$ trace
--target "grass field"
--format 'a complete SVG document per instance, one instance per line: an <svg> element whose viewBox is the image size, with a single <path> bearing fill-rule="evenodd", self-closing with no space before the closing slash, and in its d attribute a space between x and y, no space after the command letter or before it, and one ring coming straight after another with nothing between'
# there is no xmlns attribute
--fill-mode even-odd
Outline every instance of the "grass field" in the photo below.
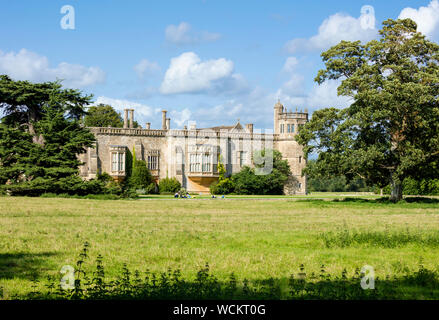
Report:
<svg viewBox="0 0 439 320"><path fill-rule="evenodd" d="M391 204L357 198L349 201L326 201L310 198L306 201L300 198L256 199L247 198L240 201L216 199L202 201L195 199L168 200L164 197L148 200L94 200L50 198L0 197L0 286L6 299L16 294L20 295L30 292L35 278L43 285L47 275L58 276L62 265L74 265L84 242L89 241L91 266L98 254L102 254L107 277L114 276L122 270L124 262L133 270L165 271L169 268L180 268L184 276L191 277L207 262L217 277L226 279L232 271L240 278L258 280L270 278L285 279L303 263L309 272L319 272L323 263L328 273L340 273L345 267L349 274L366 264L374 267L377 276L406 274L421 264L435 271L439 266L439 202ZM338 194L318 195L323 198L341 198Z"/></svg>

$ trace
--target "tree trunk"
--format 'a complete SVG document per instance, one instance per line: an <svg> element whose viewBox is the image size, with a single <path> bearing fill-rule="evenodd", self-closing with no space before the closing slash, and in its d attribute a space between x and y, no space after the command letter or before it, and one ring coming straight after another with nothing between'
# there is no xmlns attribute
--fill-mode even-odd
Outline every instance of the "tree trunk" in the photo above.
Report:
<svg viewBox="0 0 439 320"><path fill-rule="evenodd" d="M395 203L401 200L402 200L402 182L399 178L395 179L392 178L391 183L391 190L390 201L394 202Z"/></svg>

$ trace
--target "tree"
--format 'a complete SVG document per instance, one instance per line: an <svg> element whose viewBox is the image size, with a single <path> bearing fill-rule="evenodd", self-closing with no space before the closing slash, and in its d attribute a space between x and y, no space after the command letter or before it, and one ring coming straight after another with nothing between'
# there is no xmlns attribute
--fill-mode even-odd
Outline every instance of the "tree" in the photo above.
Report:
<svg viewBox="0 0 439 320"><path fill-rule="evenodd" d="M152 176L146 165L146 162L142 160L137 160L136 158L133 162L132 174L131 175L129 183L133 188L140 189L140 188L145 189L153 182L152 180Z"/></svg>
<svg viewBox="0 0 439 320"><path fill-rule="evenodd" d="M90 127L123 127L123 120L121 116L111 105L100 104L96 106L91 106L88 110L87 114L84 118L84 122L85 126Z"/></svg>
<svg viewBox="0 0 439 320"><path fill-rule="evenodd" d="M104 184L83 182L78 175L78 167L82 164L76 155L85 152L85 148L93 146L94 138L93 134L81 126L79 121L74 119L66 119L63 112L49 107L44 107L43 118L35 123L36 134L42 137L44 143L42 144L32 142L32 136L26 131L20 130L20 128L8 127L2 124L0 132L0 169L0 183L9 185L3 186L14 195L39 195L45 192L77 194L101 193Z"/></svg>
<svg viewBox="0 0 439 320"><path fill-rule="evenodd" d="M349 107L344 109L329 108L314 112L311 120L300 131L296 138L304 147L305 156L318 152L317 164L312 168L306 168L304 174L312 170L326 176L337 175L345 175L349 180L353 177L362 177L369 184L376 184L382 187L390 183L392 190L390 199L395 202L402 199L402 187L404 179L410 177L430 177L438 174L439 168L439 45L428 40L420 33L416 31L416 23L409 19L399 20L389 20L383 22L383 29L379 31L380 39L371 41L364 45L359 42L342 41L321 55L326 68L319 71L315 81L320 84L328 80L341 80L341 84L338 88L338 95L350 97L353 102Z"/></svg>
<svg viewBox="0 0 439 320"><path fill-rule="evenodd" d="M54 82L34 83L27 81L15 81L5 75L0 75L0 109L2 109L5 116L2 120L2 123L14 126L26 124L30 133L34 138L34 142L43 143L39 136L35 134L34 124L43 118L45 107L50 106L50 107L64 113L67 118L78 120L85 114L84 107L90 103L93 95L83 95L80 90L72 89L63 89L59 81Z"/></svg>
<svg viewBox="0 0 439 320"><path fill-rule="evenodd" d="M215 185L212 191L225 191L229 190L238 194L251 194L266 195L283 194L285 185L291 175L290 168L288 162L282 159L282 154L276 150L264 150L254 152L255 167L264 167L264 161L261 160L268 156L273 156L273 167L269 173L261 175L256 173L255 169L247 166L243 167L240 172L235 174L230 178L230 183L226 178Z"/></svg>
<svg viewBox="0 0 439 320"><path fill-rule="evenodd" d="M102 184L96 181L88 183L82 181L78 174L79 167L82 163L78 160L77 155L85 152L87 147L93 146L94 136L89 130L81 126L80 121L85 106L90 100L91 96L82 96L81 92L71 89L62 89L59 82L35 83L24 81L14 81L6 76L0 76L0 105L5 115L1 120L0 129L0 179L1 189L7 190L12 194L37 195L45 192L87 194L91 192L96 193L102 192Z"/></svg>

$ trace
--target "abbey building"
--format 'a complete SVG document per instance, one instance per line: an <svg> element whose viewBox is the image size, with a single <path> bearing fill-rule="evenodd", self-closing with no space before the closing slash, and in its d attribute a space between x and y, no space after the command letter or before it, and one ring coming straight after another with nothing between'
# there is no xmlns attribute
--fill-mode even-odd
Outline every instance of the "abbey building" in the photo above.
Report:
<svg viewBox="0 0 439 320"><path fill-rule="evenodd" d="M93 127L89 128L96 138L96 145L80 156L80 160L85 163L80 169L80 175L86 179L94 178L96 174L106 172L116 179L121 180L125 178L126 161L128 153L140 160L144 160L156 181L166 177L176 177L189 192L209 193L209 187L213 182L218 180L218 161L224 164L228 175L239 172L243 166L254 167L253 152L264 149L272 149L280 151L290 165L292 176L284 191L288 194L306 194L306 178L301 176L301 172L305 165L302 147L293 139L300 127L308 121L308 112L289 111L278 101L274 107L274 130L262 132L254 128L253 124L242 125L238 122L230 126L220 126L208 128L197 128L194 123L181 129L171 129L166 110L162 110L162 127L158 129L152 129L150 123L146 123L145 128L133 128L134 109L124 109L124 128L102 127ZM263 164L265 171L260 173L269 172L271 164L268 157Z"/></svg>

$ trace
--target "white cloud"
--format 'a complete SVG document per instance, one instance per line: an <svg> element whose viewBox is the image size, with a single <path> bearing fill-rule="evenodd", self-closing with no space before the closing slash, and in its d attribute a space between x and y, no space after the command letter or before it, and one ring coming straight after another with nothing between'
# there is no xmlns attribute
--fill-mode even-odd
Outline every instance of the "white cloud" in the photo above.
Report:
<svg viewBox="0 0 439 320"><path fill-rule="evenodd" d="M284 65L282 70L285 72L289 73L294 71L299 62L297 58L293 56L289 57L288 57Z"/></svg>
<svg viewBox="0 0 439 320"><path fill-rule="evenodd" d="M368 41L377 37L377 30L375 27L375 17L373 13L367 14L362 14L358 19L342 13L337 13L324 20L320 27L319 26L318 34L308 39L299 38L293 39L287 42L286 47L287 51L291 53L302 51L309 51L326 49L338 43L342 40L351 41L361 40L362 41ZM370 24L364 23L367 18Z"/></svg>
<svg viewBox="0 0 439 320"><path fill-rule="evenodd" d="M170 113L171 117L171 120L175 122L179 127L183 126L187 121L191 119L192 114L190 110L186 108L181 111L172 110Z"/></svg>
<svg viewBox="0 0 439 320"><path fill-rule="evenodd" d="M131 108L135 110L135 115L142 117L140 118L152 117L154 113L154 108L150 106L128 100L116 99L103 96L99 96L95 101L94 105L103 104L107 104L112 106L116 110L120 112L127 108Z"/></svg>
<svg viewBox="0 0 439 320"><path fill-rule="evenodd" d="M226 89L230 86L230 82L243 82L242 76L233 74L234 65L232 61L223 58L203 61L193 52L186 52L177 57L171 59L170 66L166 72L160 88L161 93L166 94L189 93L194 93L205 92L211 90L217 90Z"/></svg>
<svg viewBox="0 0 439 320"><path fill-rule="evenodd" d="M160 67L156 62L152 62L146 59L142 59L139 63L134 66L134 70L140 78L142 78L146 75L151 74L153 74L160 71Z"/></svg>
<svg viewBox="0 0 439 320"><path fill-rule="evenodd" d="M296 87L289 87L288 82L281 87L273 97L279 98L285 105L296 106L300 108L307 108L311 111L323 108L333 107L342 108L348 107L351 102L349 97L339 96L337 94L337 89L341 81L329 80L320 85L316 84L307 92L301 86L301 90Z"/></svg>
<svg viewBox="0 0 439 320"><path fill-rule="evenodd" d="M340 81L330 80L320 84L322 85L315 84L312 89L308 96L306 103L311 109L315 109L332 107L336 107L343 108L348 107L351 103L350 97L340 96L337 95L337 89L340 84Z"/></svg>
<svg viewBox="0 0 439 320"><path fill-rule="evenodd" d="M282 92L289 95L303 95L305 89L304 88L305 77L299 74L292 74L289 80L282 85Z"/></svg>
<svg viewBox="0 0 439 320"><path fill-rule="evenodd" d="M399 16L400 19L404 19L409 18L415 21L418 26L417 30L430 38L438 33L439 23L439 0L432 0L427 7L422 6L418 9L411 8L409 7L402 10Z"/></svg>
<svg viewBox="0 0 439 320"><path fill-rule="evenodd" d="M57 79L65 79L62 83L65 87L81 88L104 82L106 77L105 72L97 67L87 67L76 64L71 64L64 62L60 63L57 67L53 68L50 67L48 58L22 48L19 52L9 52L5 53L0 50L0 74L6 74L15 80L44 81L53 81Z"/></svg>
<svg viewBox="0 0 439 320"><path fill-rule="evenodd" d="M178 25L168 25L165 30L165 37L167 41L176 45L181 45L194 44L202 42L206 42L215 41L219 39L221 35L217 33L211 33L206 31L198 32L193 31L189 23L185 22L182 22Z"/></svg>

